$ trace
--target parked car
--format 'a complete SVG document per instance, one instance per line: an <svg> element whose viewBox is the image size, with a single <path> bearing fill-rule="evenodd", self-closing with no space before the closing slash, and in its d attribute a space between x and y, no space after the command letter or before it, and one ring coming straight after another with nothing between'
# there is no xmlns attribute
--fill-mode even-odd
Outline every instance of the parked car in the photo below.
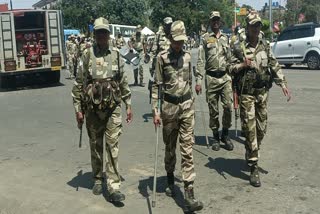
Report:
<svg viewBox="0 0 320 214"><path fill-rule="evenodd" d="M287 68L294 64L307 64L309 69L318 69L320 64L320 25L313 23L303 23L294 25L287 28L279 35L276 42L270 43L274 54L280 64L284 64Z"/></svg>

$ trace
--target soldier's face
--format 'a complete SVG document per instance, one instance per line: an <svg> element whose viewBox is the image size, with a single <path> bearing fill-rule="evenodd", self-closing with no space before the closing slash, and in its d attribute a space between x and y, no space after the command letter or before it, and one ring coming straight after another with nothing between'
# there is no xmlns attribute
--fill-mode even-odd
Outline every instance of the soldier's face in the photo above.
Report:
<svg viewBox="0 0 320 214"><path fill-rule="evenodd" d="M210 21L210 25L212 30L217 29L221 28L220 27L220 18L216 17L212 18Z"/></svg>
<svg viewBox="0 0 320 214"><path fill-rule="evenodd" d="M177 53L181 51L183 47L184 43L184 42L183 40L179 41L174 41L172 38L171 40L171 46L173 50Z"/></svg>
<svg viewBox="0 0 320 214"><path fill-rule="evenodd" d="M261 23L258 22L258 23L252 25L248 25L248 33L249 37L256 38L258 38L262 25L261 27Z"/></svg>
<svg viewBox="0 0 320 214"><path fill-rule="evenodd" d="M169 24L165 24L164 26L164 30L165 34L169 35L170 33L171 27L171 23Z"/></svg>
<svg viewBox="0 0 320 214"><path fill-rule="evenodd" d="M95 37L96 41L99 46L107 46L108 44L108 40L109 42L110 35L109 31L105 30L97 30L95 33Z"/></svg>

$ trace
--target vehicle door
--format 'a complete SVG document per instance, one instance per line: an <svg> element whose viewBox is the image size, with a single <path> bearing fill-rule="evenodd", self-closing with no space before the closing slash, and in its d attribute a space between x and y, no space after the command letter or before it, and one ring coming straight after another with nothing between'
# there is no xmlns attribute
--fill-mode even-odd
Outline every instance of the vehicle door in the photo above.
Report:
<svg viewBox="0 0 320 214"><path fill-rule="evenodd" d="M313 38L314 34L315 34L314 27L310 26L309 26L305 28L300 28L295 31L295 38L292 44L293 50L294 51L293 55L294 59L296 62L300 62L304 60L304 57L305 55L312 46L313 40L312 42Z"/></svg>
<svg viewBox="0 0 320 214"><path fill-rule="evenodd" d="M277 42L275 42L272 48L274 54L277 60L282 64L289 63L289 64L293 63L293 53L292 38L294 38L294 32L291 30L286 30L288 31L284 31L278 38Z"/></svg>

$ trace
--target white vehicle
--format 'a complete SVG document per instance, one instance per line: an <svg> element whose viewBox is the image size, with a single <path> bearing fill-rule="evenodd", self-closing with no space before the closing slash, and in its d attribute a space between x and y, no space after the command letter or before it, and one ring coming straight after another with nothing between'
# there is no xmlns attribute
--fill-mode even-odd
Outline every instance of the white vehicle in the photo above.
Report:
<svg viewBox="0 0 320 214"><path fill-rule="evenodd" d="M290 67L293 64L304 64L306 63L309 69L318 69L320 64L320 25L312 23L305 23L303 24L299 24L286 28L279 36L276 42L272 43L271 44L272 49L275 56L280 64L284 64L286 67Z"/></svg>
<svg viewBox="0 0 320 214"><path fill-rule="evenodd" d="M61 67L65 66L65 51L63 39L63 28L61 11L56 10L19 10L15 11L0 12L0 88L13 88L30 83L56 83L60 81L60 73Z"/></svg>
<svg viewBox="0 0 320 214"><path fill-rule="evenodd" d="M114 39L117 37L118 33L121 33L122 36L126 42L128 42L132 35L136 30L136 26L125 25L111 24L110 24L111 38Z"/></svg>

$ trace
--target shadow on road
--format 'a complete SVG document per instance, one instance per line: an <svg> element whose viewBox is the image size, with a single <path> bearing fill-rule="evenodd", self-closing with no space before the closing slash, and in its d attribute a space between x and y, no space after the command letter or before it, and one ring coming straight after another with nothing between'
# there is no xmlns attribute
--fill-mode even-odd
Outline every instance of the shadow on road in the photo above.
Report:
<svg viewBox="0 0 320 214"><path fill-rule="evenodd" d="M139 187L138 185L139 192L145 199L146 197L149 213L150 214L152 214L152 212L150 200L152 200L153 184L153 177L149 177L149 178L142 180L139 181ZM180 189L176 184L175 186L175 193L176 193L173 199L178 206L182 209L185 210L184 203L184 198L183 194ZM165 194L165 191L167 180L166 176L162 176L157 178L157 184L156 193L161 193ZM175 178L175 182L181 183L182 182L179 178ZM148 191L149 189L151 193L151 196Z"/></svg>
<svg viewBox="0 0 320 214"><path fill-rule="evenodd" d="M145 113L147 114L143 114L142 116L144 120L144 122L149 122L150 119L152 123L153 119L153 114L151 113Z"/></svg>
<svg viewBox="0 0 320 214"><path fill-rule="evenodd" d="M42 84L34 85L22 86L10 88L0 88L0 92L10 92L15 91L30 90L46 88L53 88L57 87L66 86L62 83L55 83L53 84Z"/></svg>
<svg viewBox="0 0 320 214"><path fill-rule="evenodd" d="M66 183L70 186L76 188L77 192L79 187L81 188L92 189L94 184L93 185L92 176L92 172L87 172L83 174L83 172L81 169L73 179Z"/></svg>
<svg viewBox="0 0 320 214"><path fill-rule="evenodd" d="M209 161L205 166L211 169L215 169L218 173L226 179L225 173L226 173L233 177L239 178L245 180L249 180L249 175L243 172L248 172L249 170L245 160L241 159L232 159L218 158L214 159L210 157L208 159Z"/></svg>

